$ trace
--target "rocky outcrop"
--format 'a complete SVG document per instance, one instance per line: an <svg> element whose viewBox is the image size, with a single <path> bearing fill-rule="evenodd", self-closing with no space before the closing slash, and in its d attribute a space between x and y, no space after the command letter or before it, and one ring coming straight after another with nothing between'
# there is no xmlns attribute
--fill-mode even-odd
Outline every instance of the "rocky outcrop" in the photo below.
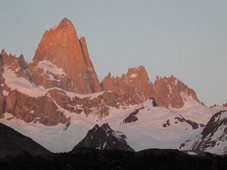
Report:
<svg viewBox="0 0 227 170"><path fill-rule="evenodd" d="M157 76L157 77L154 83L154 98L156 102L159 106L162 106L176 108L181 108L184 104L184 96L181 95L190 96L195 100L195 101L200 102L196 95L196 94L193 89L187 87L187 85L186 85L175 77L174 76L161 78Z"/></svg>
<svg viewBox="0 0 227 170"><path fill-rule="evenodd" d="M203 124L199 124L193 121L186 119L181 115L180 116L173 118L176 120L175 123L176 124L178 122L185 122L191 126L193 130L194 129L197 129L201 127L202 127L206 126Z"/></svg>
<svg viewBox="0 0 227 170"><path fill-rule="evenodd" d="M75 150L78 148L92 148L102 150L116 149L128 151L134 151L127 143L125 139L126 139L126 136L122 133L121 132L112 130L108 124L109 123L106 123L99 127L100 126L96 125L90 130L88 132L84 139L75 146L73 150Z"/></svg>
<svg viewBox="0 0 227 170"><path fill-rule="evenodd" d="M123 123L128 123L135 122L139 119L135 116L139 113L140 110L144 109L143 105L141 108L136 109L131 113L130 113L128 117L126 117L123 121Z"/></svg>
<svg viewBox="0 0 227 170"><path fill-rule="evenodd" d="M216 108L225 109L226 106L227 108L227 103L222 103L224 104L220 105L215 104L209 107L212 108Z"/></svg>
<svg viewBox="0 0 227 170"><path fill-rule="evenodd" d="M185 142L181 144L180 149L183 150L191 150L197 153L206 152L208 152L223 155L223 154L227 154L227 141L226 143L227 135L227 110L221 110L213 115L207 124L202 131L200 135L193 139L186 140Z"/></svg>
<svg viewBox="0 0 227 170"><path fill-rule="evenodd" d="M97 76L89 56L86 44L84 37L79 40L77 34L73 25L66 17L60 23L53 28L45 32L37 49L34 57L32 62L29 66L28 71L33 81L38 85L40 85L46 88L54 87L58 87L70 91L72 91L83 94L98 92L101 90Z"/></svg>
<svg viewBox="0 0 227 170"><path fill-rule="evenodd" d="M14 117L14 118L18 118L23 120L28 123L31 122L38 122L48 126L58 125L56 124L60 123L66 123L68 120L63 113L63 112L59 111L56 105L54 100L53 100L49 97L48 92L46 95L38 97L31 97L15 90L10 92L6 99L5 110L5 112L11 113Z"/></svg>
<svg viewBox="0 0 227 170"><path fill-rule="evenodd" d="M3 158L10 155L13 156L18 155L22 153L27 152L32 155L38 155L45 154L49 154L50 152L40 145L29 138L19 133L11 128L4 125L0 123L0 158Z"/></svg>
<svg viewBox="0 0 227 170"><path fill-rule="evenodd" d="M131 100L135 100L136 102L141 103L146 100L152 97L153 95L153 86L152 82L149 81L148 75L144 67L142 66L137 67L139 68L133 68L129 69L127 74L125 76L124 74L120 77L115 77L117 78L111 77L111 76L110 72L104 79L101 83L103 90L107 90L123 95L127 95Z"/></svg>
<svg viewBox="0 0 227 170"><path fill-rule="evenodd" d="M194 143L194 145L192 149L196 152L206 151L211 152L222 154L227 154L227 141L226 143L227 135L227 110L222 110L213 115L210 120L207 124L203 130L201 134L201 139Z"/></svg>

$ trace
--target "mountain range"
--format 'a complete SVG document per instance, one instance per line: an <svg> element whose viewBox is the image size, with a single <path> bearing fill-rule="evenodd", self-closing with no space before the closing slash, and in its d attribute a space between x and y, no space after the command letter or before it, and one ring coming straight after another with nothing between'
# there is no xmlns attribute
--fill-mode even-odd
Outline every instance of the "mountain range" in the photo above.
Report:
<svg viewBox="0 0 227 170"><path fill-rule="evenodd" d="M53 152L65 152L73 150L74 147L89 147L97 149L109 149L116 148L134 151L152 148L187 150L194 153L207 152L218 154L227 154L227 107L209 107L204 104L198 98L195 91L174 76L168 77L157 77L154 83L150 81L146 70L142 65L135 68L129 68L127 73L119 77L113 77L110 72L102 81L99 81L87 49L86 41L84 37L78 38L76 31L71 21L65 17L61 22L49 30L45 32L39 44L34 57L31 63L26 62L23 55L17 57L2 50L0 57L0 122L31 138L38 143ZM117 138L115 134L120 134L121 138ZM97 128L99 133L95 132Z"/></svg>

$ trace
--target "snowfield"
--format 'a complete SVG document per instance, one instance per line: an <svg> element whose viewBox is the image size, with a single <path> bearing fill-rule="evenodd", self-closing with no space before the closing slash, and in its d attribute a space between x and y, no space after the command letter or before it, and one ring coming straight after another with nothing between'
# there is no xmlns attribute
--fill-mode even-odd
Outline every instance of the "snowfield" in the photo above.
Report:
<svg viewBox="0 0 227 170"><path fill-rule="evenodd" d="M49 90L57 89L58 90L63 91L71 98L77 97L81 98L85 98L89 97L92 99L98 97L98 96L103 94L105 92L101 92L89 94L79 94L72 92L67 91L60 88L55 87L46 89L41 86L37 86L32 84L31 82L26 79L22 77L17 77L14 71L8 68L9 67L4 67L3 77L5 80L6 85L12 90L16 90L27 95L32 97L36 97L45 96ZM7 91L3 93L6 95L8 95ZM60 69L60 73L62 74ZM45 68L46 70L48 69L46 68Z"/></svg>
<svg viewBox="0 0 227 170"><path fill-rule="evenodd" d="M139 105L132 105L125 108L118 108L109 107L109 116L105 117L101 119L93 113L88 116L85 116L84 112L78 114L69 112L57 104L52 98L59 110L63 112L66 117L70 117L70 123L66 124L59 124L56 126L44 126L43 124L35 123L26 123L22 120L14 118L11 113L4 113L4 118L0 119L0 122L31 138L52 152L67 152L72 150L74 146L78 144L85 136L90 129L97 124L101 126L104 123L108 123L113 130L121 132L127 136L126 140L133 149L137 151L150 148L166 148L179 149L180 145L187 140L196 140L203 129L200 124L206 125L213 114L220 110L220 108L215 108L211 109L206 106L199 103L183 93L181 94L184 99L184 106L179 109L174 109L162 107L153 107L152 100L148 100ZM36 97L46 95L49 90L56 89L64 91L66 95L72 98L76 96L80 98L89 97L93 99L104 93L102 92L92 94L82 95L66 91L59 88L53 88L45 89L42 87L34 85L26 79L21 77L16 76L15 72L4 66L3 78L5 79L5 84L12 90L16 90L29 96ZM44 61L39 66L47 72L64 75L63 71L57 68L50 63ZM139 120L129 123L123 123L123 120L129 116L136 109L140 109L136 116ZM179 118L191 121L198 125L198 128L193 128L187 121L178 121ZM3 94L8 95L8 91L4 91ZM221 147L216 147L218 151ZM215 148L211 151L216 152ZM132 78L136 76L132 74ZM222 130L220 126L220 131Z"/></svg>
<svg viewBox="0 0 227 170"><path fill-rule="evenodd" d="M126 140L133 149L137 151L150 148L166 148L179 149L179 146L184 142L189 139L195 138L199 134L200 134L203 128L193 129L192 126L185 122L177 122L175 118L180 115L196 122L206 124L209 119L213 114L216 111L198 103L194 103L194 100L189 97L183 108L174 110L168 109L164 107L153 107L152 101L147 101L140 105L136 106L130 106L126 109L122 109L110 108L110 115L100 120L97 116L93 115L86 117L84 113L78 114L74 113L70 113L65 110L65 115L71 117L70 125L66 129L66 125L60 124L56 126L47 126L37 123L26 123L22 120L13 118L10 113L5 113L5 118L0 120L0 122L13 128L23 134L30 137L49 150L53 152L67 152L72 150L74 146L80 142L91 128L96 124L101 125L108 122L112 129L120 131L127 136ZM139 119L135 122L123 124L124 119L137 108L141 108L143 106L144 108L135 116ZM170 125L166 127L162 126L169 120ZM202 115L203 119L195 119ZM64 109L59 106L59 110ZM194 116L198 114L198 117ZM194 107L191 106L193 103Z"/></svg>

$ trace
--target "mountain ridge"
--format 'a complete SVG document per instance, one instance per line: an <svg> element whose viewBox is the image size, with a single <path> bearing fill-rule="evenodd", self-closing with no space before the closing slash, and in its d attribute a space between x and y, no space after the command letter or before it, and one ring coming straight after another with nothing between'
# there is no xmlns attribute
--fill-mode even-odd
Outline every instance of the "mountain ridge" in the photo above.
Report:
<svg viewBox="0 0 227 170"><path fill-rule="evenodd" d="M76 31L71 21L67 19L63 19L60 23L45 32L36 51L35 55L32 62L28 64L22 55L18 58L2 50L0 57L0 121L5 124L31 137L52 151L69 151L75 146L75 142L79 142L85 136L87 131L96 124L107 123L117 131L122 131L127 137L126 142L135 150L147 149L153 147L179 149L180 145L189 138L194 138L201 133L204 127L210 119L221 108L209 108L198 99L196 92L174 76L166 77L157 77L155 81L151 82L144 66L139 66L136 68L129 68L128 72L119 77L112 77L110 73L100 82L97 76L87 49L86 41L84 37L78 38Z"/></svg>

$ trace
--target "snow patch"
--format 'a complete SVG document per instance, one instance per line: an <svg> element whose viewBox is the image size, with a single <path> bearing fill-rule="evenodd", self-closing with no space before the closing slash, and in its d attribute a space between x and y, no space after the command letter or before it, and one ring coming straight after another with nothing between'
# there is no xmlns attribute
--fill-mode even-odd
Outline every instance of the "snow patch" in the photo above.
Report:
<svg viewBox="0 0 227 170"><path fill-rule="evenodd" d="M227 119L227 109L226 111L222 113L219 120L222 120Z"/></svg>
<svg viewBox="0 0 227 170"><path fill-rule="evenodd" d="M22 93L32 97L38 97L46 95L46 93L50 90L54 90L54 89L65 92L66 95L71 98L71 99L75 97L82 98L90 98L91 100L95 98L96 98L104 93L104 91L90 94L79 94L72 92L67 91L60 88L55 87L46 89L41 86L37 86L33 84L33 83L22 77L17 77L14 71L13 71L7 67L4 67L3 77L5 80L6 85L12 90L16 90ZM5 93L6 95L6 92Z"/></svg>
<svg viewBox="0 0 227 170"><path fill-rule="evenodd" d="M2 93L4 96L8 96L9 92L5 90L3 90Z"/></svg>
<svg viewBox="0 0 227 170"><path fill-rule="evenodd" d="M122 132L118 131L114 131L113 134L118 140L122 140L122 136L123 136Z"/></svg>
<svg viewBox="0 0 227 170"><path fill-rule="evenodd" d="M103 145L103 149L105 149L107 143L106 141Z"/></svg>
<svg viewBox="0 0 227 170"><path fill-rule="evenodd" d="M196 155L198 154L192 151L188 151L187 153L190 155Z"/></svg>
<svg viewBox="0 0 227 170"><path fill-rule="evenodd" d="M22 93L26 94L30 96L35 97L41 96L45 94L45 90L43 88L36 86L38 87L35 87L26 79L22 77L17 77L14 71L11 70L6 67L4 67L3 77L5 80L6 85L12 90L16 90Z"/></svg>
<svg viewBox="0 0 227 170"><path fill-rule="evenodd" d="M68 95L66 96L69 96L71 99L76 97L81 98L90 98L91 100L96 98L103 94L104 92L105 91L95 93L87 94L79 94L72 92L66 91L64 92Z"/></svg>
<svg viewBox="0 0 227 170"><path fill-rule="evenodd" d="M37 67L41 68L45 73L51 73L55 75L63 75L65 76L66 74L63 70L62 68L58 68L56 65L51 62L47 60L43 60L39 62L38 61Z"/></svg>
<svg viewBox="0 0 227 170"><path fill-rule="evenodd" d="M177 79L176 79L173 84L175 87L177 85L179 80Z"/></svg>
<svg viewBox="0 0 227 170"><path fill-rule="evenodd" d="M136 78L137 76L137 74L131 74L130 78L131 77L132 78Z"/></svg>

